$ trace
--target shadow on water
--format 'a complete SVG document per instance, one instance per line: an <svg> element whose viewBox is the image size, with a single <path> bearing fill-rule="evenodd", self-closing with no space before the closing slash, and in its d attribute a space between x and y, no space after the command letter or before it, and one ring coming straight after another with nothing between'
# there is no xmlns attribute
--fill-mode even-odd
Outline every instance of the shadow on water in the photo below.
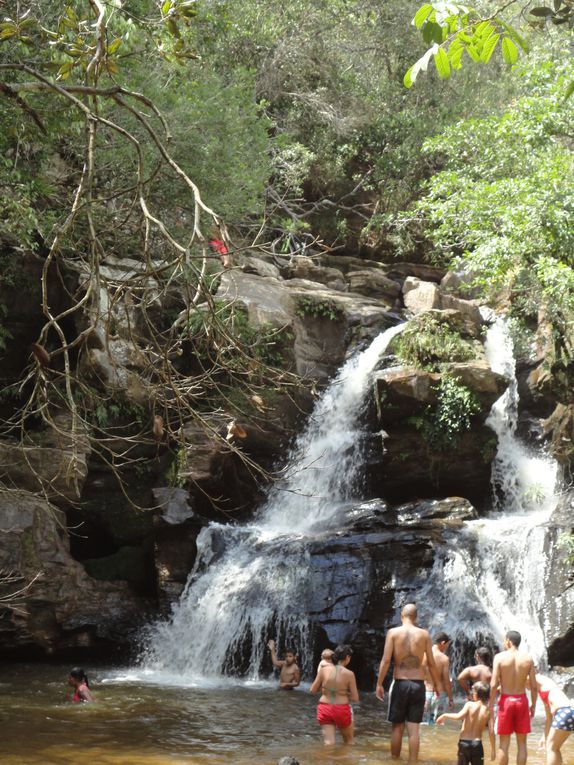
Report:
<svg viewBox="0 0 574 765"><path fill-rule="evenodd" d="M274 765L280 757L289 755L297 758L301 765L372 765L389 762L389 725L385 722L386 708L370 694L365 694L355 710L356 746L324 749L315 716L316 700L304 689L289 693L279 692L272 684L242 685L206 688L152 685L131 674L107 669L97 669L89 673L97 705L72 704L66 683L69 666L12 664L0 666L0 760L3 765L75 765L86 758L92 765L220 765L224 763ZM421 760L432 765L445 765L456 761L458 725L453 723L446 728L421 727ZM543 756L535 750L542 728L542 718L537 718L529 749L529 765L543 765ZM565 761L574 749L571 742L566 742Z"/></svg>

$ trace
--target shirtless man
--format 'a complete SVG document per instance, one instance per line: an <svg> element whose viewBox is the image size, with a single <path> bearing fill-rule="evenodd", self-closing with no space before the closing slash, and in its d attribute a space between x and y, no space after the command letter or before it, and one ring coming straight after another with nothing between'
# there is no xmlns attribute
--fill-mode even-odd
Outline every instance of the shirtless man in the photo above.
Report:
<svg viewBox="0 0 574 765"><path fill-rule="evenodd" d="M419 728L424 713L425 694L423 659L426 655L428 670L435 687L440 687L440 679L432 649L429 633L416 625L417 611L415 604L406 604L400 613L402 626L390 629L386 637L384 650L377 681L376 694L380 701L384 699L383 682L393 659L394 661L394 679L390 694L389 711L388 719L392 723L391 742L391 754L394 759L400 758L403 734L406 723L409 746L409 761L417 760L420 746Z"/></svg>
<svg viewBox="0 0 574 765"><path fill-rule="evenodd" d="M448 707L451 711L454 707L452 684L449 672L449 659L446 655L450 644L450 637L444 632L440 632L435 635L432 650L440 680L440 684L437 688L433 683L428 668L427 662L423 659L425 690L425 707L423 721L428 724L434 723L436 719L444 710L444 696L448 696ZM435 692L440 693L438 697Z"/></svg>
<svg viewBox="0 0 574 765"><path fill-rule="evenodd" d="M517 745L517 765L525 765L527 758L527 734L531 731L530 720L534 715L538 693L533 660L529 655L518 651L522 636L517 631L508 631L504 641L504 651L495 656L491 684L490 706L492 711L496 695L499 689L497 728L499 739L497 758L498 765L508 765L508 751L512 733L516 733ZM529 708L525 687L530 680L531 704Z"/></svg>
<svg viewBox="0 0 574 765"><path fill-rule="evenodd" d="M281 669L279 681L279 687L284 690L291 690L300 685L300 669L296 663L296 659L294 651L287 649L285 653L285 660L278 659L274 640L269 640L268 647L270 649L272 662L274 666Z"/></svg>
<svg viewBox="0 0 574 765"><path fill-rule="evenodd" d="M489 649L485 647L479 647L475 653L475 658L476 664L465 668L457 677L457 681L463 690L468 699L472 700L472 685L477 682L485 682L490 686L492 677L491 662L491 655Z"/></svg>

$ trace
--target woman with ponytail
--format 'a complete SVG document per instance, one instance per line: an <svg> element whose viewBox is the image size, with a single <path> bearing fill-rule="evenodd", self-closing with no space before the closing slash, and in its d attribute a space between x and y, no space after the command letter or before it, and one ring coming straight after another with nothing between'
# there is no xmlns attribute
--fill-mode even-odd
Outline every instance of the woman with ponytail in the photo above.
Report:
<svg viewBox="0 0 574 765"><path fill-rule="evenodd" d="M333 665L321 667L310 690L311 694L321 692L317 712L317 719L321 727L325 745L335 745L336 728L340 729L344 744L352 744L354 735L352 711L350 701L358 701L359 697L354 673L347 668L352 656L352 648L347 645L340 645L335 650L332 657Z"/></svg>
<svg viewBox="0 0 574 765"><path fill-rule="evenodd" d="M69 685L75 689L71 700L76 703L87 702L94 702L94 699L89 688L88 677L82 668L75 668L70 671L68 682Z"/></svg>

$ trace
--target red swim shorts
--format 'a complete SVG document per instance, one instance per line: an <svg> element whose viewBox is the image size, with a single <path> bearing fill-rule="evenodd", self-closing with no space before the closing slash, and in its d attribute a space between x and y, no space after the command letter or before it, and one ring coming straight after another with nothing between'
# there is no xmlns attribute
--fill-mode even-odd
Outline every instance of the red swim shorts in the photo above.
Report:
<svg viewBox="0 0 574 765"><path fill-rule="evenodd" d="M350 704L335 704L319 703L317 709L317 719L320 725L333 725L339 728L348 728L352 723L352 712Z"/></svg>
<svg viewBox="0 0 574 765"><path fill-rule="evenodd" d="M530 733L531 729L530 712L528 701L526 694L501 694L498 701L497 731L498 735L509 735L513 733L524 734Z"/></svg>

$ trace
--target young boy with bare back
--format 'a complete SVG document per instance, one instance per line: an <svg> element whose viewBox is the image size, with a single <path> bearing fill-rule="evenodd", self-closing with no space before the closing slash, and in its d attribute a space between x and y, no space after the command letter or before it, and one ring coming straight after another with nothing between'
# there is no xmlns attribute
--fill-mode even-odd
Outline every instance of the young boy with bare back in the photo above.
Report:
<svg viewBox="0 0 574 765"><path fill-rule="evenodd" d="M482 741L483 730L488 727L491 749L491 760L495 760L496 750L493 722L489 707L490 687L487 683L478 681L472 685L472 701L467 701L459 713L446 713L439 716L436 721L437 725L443 724L445 720L462 720L462 726L458 746L458 754L457 765L484 765L484 753Z"/></svg>

